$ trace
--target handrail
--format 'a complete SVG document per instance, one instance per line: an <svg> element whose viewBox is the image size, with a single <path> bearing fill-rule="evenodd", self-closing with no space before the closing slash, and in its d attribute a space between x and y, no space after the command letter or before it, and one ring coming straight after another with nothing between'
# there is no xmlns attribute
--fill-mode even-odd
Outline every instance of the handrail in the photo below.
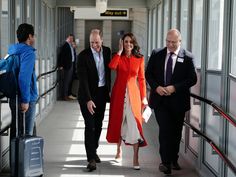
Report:
<svg viewBox="0 0 236 177"><path fill-rule="evenodd" d="M0 136L7 130L10 128L10 124L8 125L4 128L0 130Z"/></svg>
<svg viewBox="0 0 236 177"><path fill-rule="evenodd" d="M216 145L212 140L196 128L192 125L188 123L185 121L184 120L184 124L190 128L199 135L211 145L212 147L217 153L221 158L228 166L233 172L236 176L236 168L233 164L226 156Z"/></svg>
<svg viewBox="0 0 236 177"><path fill-rule="evenodd" d="M210 138L203 134L203 133L193 126L185 121L184 120L185 125L192 129L195 132L200 135L203 139L207 141L217 153L221 158L228 166L233 172L236 176L236 167L234 165L226 156L215 144ZM192 93L190 93L191 97L193 97L210 105L219 113L228 121L234 126L236 127L236 121L220 107L212 101L208 99L202 97Z"/></svg>
<svg viewBox="0 0 236 177"><path fill-rule="evenodd" d="M37 104L39 100L51 91L57 86L58 82L58 79L55 84L53 85L55 86L53 86L49 89L40 95L37 100L36 102ZM38 75L37 79L38 81L40 77L41 79L41 77L52 73L57 71L58 69L58 67L57 67L52 70Z"/></svg>
<svg viewBox="0 0 236 177"><path fill-rule="evenodd" d="M51 91L57 86L58 82L57 80L56 83L53 85L55 86L53 86L45 92L39 96L36 102L37 104L40 99L41 98L45 96L45 95ZM45 75L47 75L54 72L58 70L57 66L56 68L48 72L43 73L39 75L38 74L37 80L41 77ZM7 130L10 128L10 125L9 125L4 128L5 129L0 130L0 136ZM4 98L5 96L4 95L0 95L0 99Z"/></svg>
<svg viewBox="0 0 236 177"><path fill-rule="evenodd" d="M206 103L210 105L218 112L227 120L235 127L236 127L236 120L235 120L228 114L219 106L212 101L201 97L195 94L191 93L190 95L195 98Z"/></svg>
<svg viewBox="0 0 236 177"><path fill-rule="evenodd" d="M38 75L37 80L38 82L39 78L41 78L43 76L47 75L54 72L58 70L58 67L57 67L52 70Z"/></svg>
<svg viewBox="0 0 236 177"><path fill-rule="evenodd" d="M58 70L58 67L57 67L52 70L38 75L36 79L38 81L41 77L52 73ZM4 98L6 96L1 94L0 95L0 99Z"/></svg>
<svg viewBox="0 0 236 177"><path fill-rule="evenodd" d="M55 86L53 86L49 89L40 95L37 100L36 102L37 104L39 100L43 97L50 92L57 86L58 82L57 80L56 83L53 85Z"/></svg>

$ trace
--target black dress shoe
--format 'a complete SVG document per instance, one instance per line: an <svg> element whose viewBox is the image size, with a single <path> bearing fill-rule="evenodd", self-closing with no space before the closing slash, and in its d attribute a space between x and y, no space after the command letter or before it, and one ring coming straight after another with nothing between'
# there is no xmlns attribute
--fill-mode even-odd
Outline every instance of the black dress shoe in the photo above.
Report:
<svg viewBox="0 0 236 177"><path fill-rule="evenodd" d="M89 169L89 172L93 172L91 171L96 170L96 162L93 158L92 160L90 160L88 165L87 166L88 171Z"/></svg>
<svg viewBox="0 0 236 177"><path fill-rule="evenodd" d="M95 159L96 163L101 163L101 161L98 155L96 153L96 155Z"/></svg>
<svg viewBox="0 0 236 177"><path fill-rule="evenodd" d="M172 165L172 169L175 170L181 170L181 168L179 164L177 163L179 162L173 162Z"/></svg>
<svg viewBox="0 0 236 177"><path fill-rule="evenodd" d="M168 165L161 163L159 166L159 170L165 174L169 175L170 173L171 175L171 169L170 165Z"/></svg>

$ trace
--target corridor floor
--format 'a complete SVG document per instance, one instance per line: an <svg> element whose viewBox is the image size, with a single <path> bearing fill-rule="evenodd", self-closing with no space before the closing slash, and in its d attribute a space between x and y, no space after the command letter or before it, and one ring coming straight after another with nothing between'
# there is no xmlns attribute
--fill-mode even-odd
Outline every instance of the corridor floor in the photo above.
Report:
<svg viewBox="0 0 236 177"><path fill-rule="evenodd" d="M144 125L144 134L148 144L145 148L140 148L139 159L141 170L133 170L132 165L132 153L133 155L132 147L128 146L122 145L123 154L122 155L122 163L115 163L114 158L116 151L116 144L108 144L105 138L106 134L106 128L108 123L109 105L107 104L102 134L100 140L100 145L98 150L98 154L103 162L97 165L97 170L91 172L87 172L86 167L87 166L86 155L84 145L84 123L83 118L81 115L77 101L68 102L62 101L58 101L50 113L48 117L41 122L38 129L38 135L44 137L45 141L44 152L44 164L45 172L44 177L160 177L165 176L163 173L159 172L158 167L160 162L160 158L158 152L158 128L154 117L151 117L148 123ZM183 169L179 171L172 171L172 176L177 177L197 177L199 176L192 166L189 164L181 157L179 161Z"/></svg>

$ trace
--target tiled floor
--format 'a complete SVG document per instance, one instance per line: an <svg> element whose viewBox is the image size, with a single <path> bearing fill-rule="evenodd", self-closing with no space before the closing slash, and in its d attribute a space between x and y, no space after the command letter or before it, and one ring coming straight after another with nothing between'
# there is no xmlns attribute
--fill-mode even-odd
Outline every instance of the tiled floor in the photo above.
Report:
<svg viewBox="0 0 236 177"><path fill-rule="evenodd" d="M45 171L44 177L119 177L160 177L165 176L163 173L159 172L158 167L160 160L158 153L158 148L157 125L153 116L151 117L148 123L144 125L144 133L149 145L140 149L140 160L141 171L132 170L132 156L133 152L131 147L123 145L122 147L123 151L122 159L123 157L122 163L115 163L114 158L116 151L116 144L108 144L105 138L106 134L106 129L108 121L108 104L106 112L98 153L103 163L97 165L97 170L92 172L87 172L86 167L87 165L84 144L84 124L83 119L79 110L79 106L76 101L72 102L58 101L52 111L46 119L42 121L38 129L38 135L44 137L45 141L44 151ZM180 157L180 163L183 169L179 171L172 171L172 176L177 177L196 177L200 176L194 171L196 170Z"/></svg>

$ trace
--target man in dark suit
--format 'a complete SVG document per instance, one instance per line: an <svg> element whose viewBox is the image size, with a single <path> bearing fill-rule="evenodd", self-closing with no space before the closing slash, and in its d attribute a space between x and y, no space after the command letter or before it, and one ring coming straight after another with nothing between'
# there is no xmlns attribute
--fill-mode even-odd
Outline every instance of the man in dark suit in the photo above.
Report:
<svg viewBox="0 0 236 177"><path fill-rule="evenodd" d="M197 77L193 61L193 55L188 51L180 47L181 41L181 33L176 29L172 29L168 31L166 39L166 47L158 50L153 50L146 69L146 79L151 88L150 99L149 101L150 107L154 109L156 119L159 126L159 136L160 148L159 150L162 162L158 169L166 174L171 174L171 168L177 170L181 169L178 163L178 155L182 132L182 130L185 114L190 108L190 87L196 84L197 80Z"/></svg>
<svg viewBox="0 0 236 177"><path fill-rule="evenodd" d="M74 42L74 38L73 34L69 34L65 42L61 47L59 52L58 65L59 69L62 70L63 74L62 97L65 101L70 101L68 100L74 99L71 94L71 88L73 76L73 71L74 67L73 67L76 58L74 54L74 49L72 45L73 40Z"/></svg>
<svg viewBox="0 0 236 177"><path fill-rule="evenodd" d="M87 160L89 163L87 169L90 171L96 170L96 163L101 162L97 154L97 149L99 145L99 140L102 129L102 122L104 118L104 115L106 104L109 100L110 84L111 80L110 75L110 70L108 67L109 61L110 63L111 53L110 48L102 46L102 35L100 30L95 29L90 32L90 47L82 51L78 56L78 70L79 84L78 99L83 117L85 122L85 147L87 155Z"/></svg>

